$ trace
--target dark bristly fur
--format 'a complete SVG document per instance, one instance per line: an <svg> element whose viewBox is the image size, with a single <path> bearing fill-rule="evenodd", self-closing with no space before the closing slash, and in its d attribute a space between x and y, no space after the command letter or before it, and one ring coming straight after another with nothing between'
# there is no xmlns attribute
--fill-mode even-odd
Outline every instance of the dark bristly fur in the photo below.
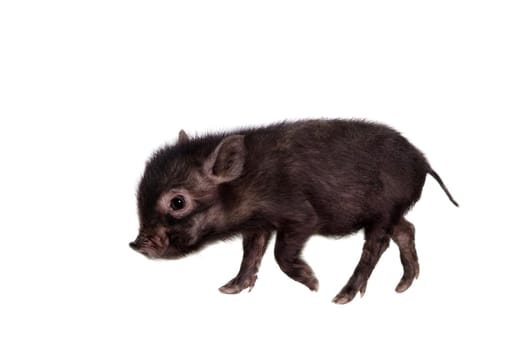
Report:
<svg viewBox="0 0 525 350"><path fill-rule="evenodd" d="M384 125L360 120L309 120L282 123L260 128L244 129L229 133L210 135L191 139L181 130L177 144L164 147L156 152L147 164L137 193L140 228L139 236L130 246L150 258L177 258L198 250L210 243L242 234L244 254L238 275L220 289L223 293L236 293L254 286L260 262L272 233L276 231L275 258L284 274L316 291L318 282L311 268L301 257L302 249L311 235L340 236L364 229L365 241L361 258L352 276L333 301L342 304L351 301L358 291L364 294L369 276L391 239L398 245L404 273L396 289L399 293L407 289L418 275L419 267L414 241L414 226L403 217L420 197L427 173L435 178L452 202L457 205L438 174L432 169L422 153L396 131Z"/></svg>

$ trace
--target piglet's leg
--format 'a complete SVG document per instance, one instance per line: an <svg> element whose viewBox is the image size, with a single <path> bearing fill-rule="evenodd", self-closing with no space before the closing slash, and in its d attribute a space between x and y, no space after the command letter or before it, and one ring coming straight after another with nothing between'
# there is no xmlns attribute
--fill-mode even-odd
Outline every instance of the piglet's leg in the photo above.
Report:
<svg viewBox="0 0 525 350"><path fill-rule="evenodd" d="M392 238L394 242L398 245L400 252L400 256L404 271L403 275L395 290L400 293L408 289L412 283L414 279L418 277L419 273L419 266L414 237L415 237L415 230L414 225L409 222L402 217L400 221L394 228Z"/></svg>
<svg viewBox="0 0 525 350"><path fill-rule="evenodd" d="M341 304L345 304L351 301L360 290L363 295L367 282L372 272L380 257L389 245L390 237L381 225L377 225L376 227L367 228L365 231L365 242L360 260L353 274L348 282L333 300L334 303Z"/></svg>
<svg viewBox="0 0 525 350"><path fill-rule="evenodd" d="M247 233L243 235L243 257L238 275L219 289L222 293L229 294L236 294L247 288L252 289L257 278L257 274L261 260L267 247L271 232L260 232L256 233Z"/></svg>
<svg viewBox="0 0 525 350"><path fill-rule="evenodd" d="M275 257L278 264L282 271L294 280L303 284L313 291L317 291L319 283L311 268L300 256L303 248L310 234L301 234L290 232L278 232L276 237L275 250Z"/></svg>

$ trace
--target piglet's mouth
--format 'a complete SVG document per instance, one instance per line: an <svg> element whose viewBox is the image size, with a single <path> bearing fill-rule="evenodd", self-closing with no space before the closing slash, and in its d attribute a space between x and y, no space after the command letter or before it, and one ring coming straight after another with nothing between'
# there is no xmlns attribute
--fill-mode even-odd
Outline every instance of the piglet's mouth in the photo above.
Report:
<svg viewBox="0 0 525 350"><path fill-rule="evenodd" d="M166 249L166 245L161 244L165 242L160 242L160 240L149 239L147 238L138 237L135 241L129 243L129 246L134 250L142 254L148 258L153 259L157 259L162 258Z"/></svg>

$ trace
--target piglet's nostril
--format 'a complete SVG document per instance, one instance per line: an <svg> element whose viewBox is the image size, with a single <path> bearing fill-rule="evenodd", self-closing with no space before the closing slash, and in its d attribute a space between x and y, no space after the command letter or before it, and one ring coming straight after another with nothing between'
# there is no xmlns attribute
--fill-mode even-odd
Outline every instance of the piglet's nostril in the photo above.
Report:
<svg viewBox="0 0 525 350"><path fill-rule="evenodd" d="M129 245L133 250L137 250L138 248L138 244L134 241L132 242L130 242Z"/></svg>

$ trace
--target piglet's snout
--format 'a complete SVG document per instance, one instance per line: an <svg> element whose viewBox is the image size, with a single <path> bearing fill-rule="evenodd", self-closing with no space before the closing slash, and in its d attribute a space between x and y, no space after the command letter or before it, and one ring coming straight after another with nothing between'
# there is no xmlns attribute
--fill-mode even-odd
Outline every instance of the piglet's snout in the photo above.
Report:
<svg viewBox="0 0 525 350"><path fill-rule="evenodd" d="M152 243L149 239L145 239L144 237L140 236L138 236L135 241L130 242L129 244L130 248L139 253L146 255L144 250L150 250L147 248L153 248L153 244Z"/></svg>
<svg viewBox="0 0 525 350"><path fill-rule="evenodd" d="M163 255L169 244L168 240L163 238L158 235L144 236L146 235L139 235L135 241L129 243L130 248L137 252L142 254L147 257L153 259L159 258Z"/></svg>
<svg viewBox="0 0 525 350"><path fill-rule="evenodd" d="M143 247L151 245L151 243L149 239L142 235L139 235L135 240L129 243L130 248L138 252L140 252Z"/></svg>

